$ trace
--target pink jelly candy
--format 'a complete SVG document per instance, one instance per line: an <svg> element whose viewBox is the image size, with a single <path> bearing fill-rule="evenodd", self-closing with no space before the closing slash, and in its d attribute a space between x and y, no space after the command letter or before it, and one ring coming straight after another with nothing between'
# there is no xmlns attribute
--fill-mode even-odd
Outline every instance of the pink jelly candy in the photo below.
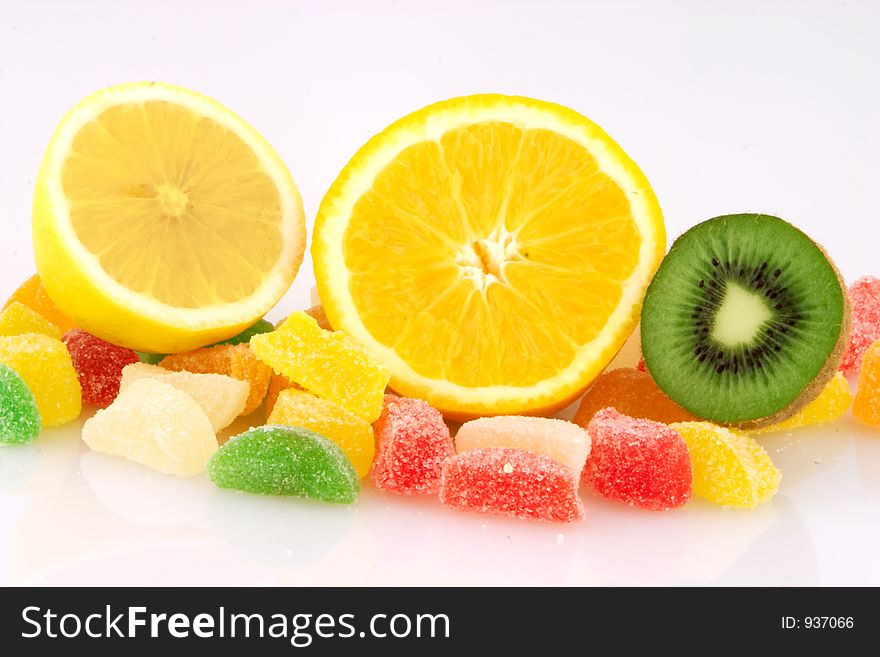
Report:
<svg viewBox="0 0 880 657"><path fill-rule="evenodd" d="M684 505L690 498L693 476L690 455L686 444L679 433L663 424L648 420L631 418L612 408L606 408L595 414L587 429L592 441L592 449L583 472L583 482L605 497L623 502L631 506L654 510L666 510Z"/></svg>
<svg viewBox="0 0 880 657"><path fill-rule="evenodd" d="M424 401L385 394L383 411L374 425L377 449L370 473L371 482L381 490L405 494L435 494L438 490L444 461L454 453L454 446L448 429L440 413Z"/></svg>
<svg viewBox="0 0 880 657"><path fill-rule="evenodd" d="M866 276L853 283L849 288L848 292L851 305L851 319L852 323L849 342L842 361L841 370L848 375L854 375L859 372L864 353L872 343L880 338L880 280L872 276Z"/></svg>
<svg viewBox="0 0 880 657"><path fill-rule="evenodd" d="M467 451L456 455L445 463L439 497L443 504L459 510L470 510L500 514L525 519L536 519L560 522L573 522L583 518L583 505L577 493L577 475L562 463L539 454L523 450L504 448L487 448Z"/></svg>
<svg viewBox="0 0 880 657"><path fill-rule="evenodd" d="M64 335L63 340L69 353L82 390L82 400L84 404L107 408L115 399L119 392L123 367L140 361L137 355L133 350L111 344L81 329L72 329Z"/></svg>

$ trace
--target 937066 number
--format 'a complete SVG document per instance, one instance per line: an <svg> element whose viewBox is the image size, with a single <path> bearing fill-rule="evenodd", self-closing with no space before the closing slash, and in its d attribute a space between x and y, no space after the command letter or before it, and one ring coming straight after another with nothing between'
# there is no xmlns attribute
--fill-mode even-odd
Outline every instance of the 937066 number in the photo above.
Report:
<svg viewBox="0 0 880 657"><path fill-rule="evenodd" d="M849 629L853 627L854 622L852 617L817 616L813 617L808 616L803 619L805 629L822 629L826 628L835 629Z"/></svg>
<svg viewBox="0 0 880 657"><path fill-rule="evenodd" d="M843 617L829 616L807 616L802 618L798 618L790 616L783 616L781 620L781 625L783 629L852 629L854 626L854 618L850 616Z"/></svg>

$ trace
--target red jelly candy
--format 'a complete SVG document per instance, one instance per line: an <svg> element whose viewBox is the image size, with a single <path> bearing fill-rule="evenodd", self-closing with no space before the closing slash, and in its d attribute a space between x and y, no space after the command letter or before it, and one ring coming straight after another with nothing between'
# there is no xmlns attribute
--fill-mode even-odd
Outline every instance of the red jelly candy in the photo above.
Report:
<svg viewBox="0 0 880 657"><path fill-rule="evenodd" d="M854 375L859 372L864 354L870 345L880 338L880 280L872 276L867 276L858 280L850 286L848 292L851 305L851 319L852 323L849 342L840 368L846 375Z"/></svg>
<svg viewBox="0 0 880 657"><path fill-rule="evenodd" d="M105 408L111 404L118 395L123 367L140 361L137 355L133 350L111 344L81 329L72 329L62 338L68 350L82 390L82 400L84 404Z"/></svg>
<svg viewBox="0 0 880 657"><path fill-rule="evenodd" d="M454 454L454 446L448 429L440 413L424 401L385 394L382 414L374 425L377 449L370 474L371 481L378 489L405 494L436 494L439 487L443 463Z"/></svg>
<svg viewBox="0 0 880 657"><path fill-rule="evenodd" d="M583 473L583 482L605 497L623 502L631 506L654 510L666 510L686 504L690 497L693 477L691 459L687 446L679 433L663 424L654 421L631 418L612 408L606 408L595 414L587 429L592 441L592 448Z"/></svg>
<svg viewBox="0 0 880 657"><path fill-rule="evenodd" d="M472 510L506 515L523 519L536 519L560 522L573 522L583 518L583 505L577 493L576 475L564 464L539 454L523 450L503 448L486 448L463 452L448 460L444 466L440 497L441 503L459 510Z"/></svg>

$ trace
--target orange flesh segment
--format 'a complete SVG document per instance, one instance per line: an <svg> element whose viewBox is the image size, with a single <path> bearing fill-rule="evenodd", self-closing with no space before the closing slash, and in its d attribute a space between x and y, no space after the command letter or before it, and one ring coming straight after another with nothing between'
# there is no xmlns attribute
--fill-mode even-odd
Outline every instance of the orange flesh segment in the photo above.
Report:
<svg viewBox="0 0 880 657"><path fill-rule="evenodd" d="M353 208L344 239L344 257L350 273L349 290L366 329L381 343L390 347L420 375L469 387L500 385L529 387L554 376L573 361L580 347L598 335L621 300L622 286L638 265L641 237L625 194L583 146L555 132L541 129L524 130L508 122L487 122L451 130L438 141L423 141L406 148L383 170ZM393 263L394 276L376 263Z"/></svg>

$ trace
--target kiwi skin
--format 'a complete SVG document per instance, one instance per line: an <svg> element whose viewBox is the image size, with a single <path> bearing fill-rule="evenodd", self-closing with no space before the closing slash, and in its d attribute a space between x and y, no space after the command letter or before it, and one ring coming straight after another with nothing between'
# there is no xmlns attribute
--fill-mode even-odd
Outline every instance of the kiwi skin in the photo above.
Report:
<svg viewBox="0 0 880 657"><path fill-rule="evenodd" d="M851 307L845 282L840 272L822 245L813 241L825 256L835 273L842 290L844 303L840 333L834 349L830 355L823 368L816 377L790 404L769 416L730 425L734 427L746 430L762 428L784 421L796 413L816 398L839 369L849 341L851 326Z"/></svg>

